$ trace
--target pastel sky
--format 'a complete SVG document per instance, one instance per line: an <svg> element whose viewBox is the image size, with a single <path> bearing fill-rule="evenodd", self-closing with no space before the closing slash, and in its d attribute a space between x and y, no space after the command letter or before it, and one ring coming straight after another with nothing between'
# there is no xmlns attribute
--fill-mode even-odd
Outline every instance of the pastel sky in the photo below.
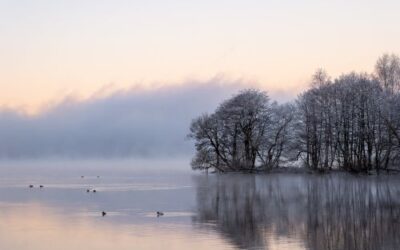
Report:
<svg viewBox="0 0 400 250"><path fill-rule="evenodd" d="M316 68L323 67L333 76L353 70L371 72L377 58L384 52L400 53L400 0L339 0L335 1L321 0L241 0L145 0L140 1L130 0L0 0L0 106L25 109L29 111L36 110L46 103L55 101L67 95L75 95L85 98L105 89L126 89L139 85L146 88L184 83L188 80L207 81L216 76L257 83L267 90L278 90L298 93L305 87L310 76Z"/></svg>

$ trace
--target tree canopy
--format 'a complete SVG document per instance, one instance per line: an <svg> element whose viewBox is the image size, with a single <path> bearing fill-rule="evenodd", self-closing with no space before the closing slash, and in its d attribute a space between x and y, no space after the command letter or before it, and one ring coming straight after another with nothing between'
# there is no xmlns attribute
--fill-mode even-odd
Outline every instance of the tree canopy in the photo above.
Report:
<svg viewBox="0 0 400 250"><path fill-rule="evenodd" d="M293 103L280 104L271 101L266 92L254 89L246 89L220 104L212 114L204 114L192 121L189 135L195 142L196 154L192 161L192 169L213 169L219 172L265 170L286 166L301 165L311 169L320 170L340 169L355 172L376 170L376 171L393 169L399 165L400 143L400 58L396 55L385 54L377 60L374 74L350 72L333 79L322 69L318 69L313 76L308 90L304 91Z"/></svg>

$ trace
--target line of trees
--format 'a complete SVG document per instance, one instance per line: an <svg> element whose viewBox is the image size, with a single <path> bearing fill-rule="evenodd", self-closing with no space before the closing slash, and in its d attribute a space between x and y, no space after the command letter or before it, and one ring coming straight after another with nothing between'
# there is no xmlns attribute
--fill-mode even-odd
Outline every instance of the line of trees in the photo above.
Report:
<svg viewBox="0 0 400 250"><path fill-rule="evenodd" d="M356 172L376 170L393 170L399 165L400 151L400 58L396 55L385 54L376 61L375 74L357 73L349 73L332 80L324 70L317 70L312 78L310 89L301 94L294 103L279 104L270 100L266 92L253 89L244 90L224 102L211 114L204 114L192 121L189 136L195 141L196 153L191 164L193 169L213 169L220 172L266 170L285 166L302 165L313 170L324 170L339 169Z"/></svg>

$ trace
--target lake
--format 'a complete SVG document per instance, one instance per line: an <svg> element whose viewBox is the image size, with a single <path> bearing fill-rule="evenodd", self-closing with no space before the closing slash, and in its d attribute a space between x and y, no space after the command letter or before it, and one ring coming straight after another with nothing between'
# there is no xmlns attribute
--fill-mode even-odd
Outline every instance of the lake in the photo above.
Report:
<svg viewBox="0 0 400 250"><path fill-rule="evenodd" d="M374 249L400 249L400 176L353 176L346 174L314 175L306 174L277 174L263 175L241 174L204 174L193 172L186 168L152 168L150 163L116 166L110 163L80 165L72 162L53 166L43 166L37 163L18 166L8 165L0 169L0 249L11 250L34 250L83 249L87 250L118 249L296 249ZM162 211L165 215L157 217L156 211ZM101 211L108 213L103 218ZM96 193L85 191L96 189ZM41 190L38 185L45 185Z"/></svg>

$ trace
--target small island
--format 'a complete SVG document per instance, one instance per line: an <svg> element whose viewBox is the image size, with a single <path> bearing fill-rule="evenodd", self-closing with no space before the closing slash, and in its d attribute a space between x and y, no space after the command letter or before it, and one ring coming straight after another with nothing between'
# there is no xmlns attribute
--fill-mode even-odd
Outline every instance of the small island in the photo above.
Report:
<svg viewBox="0 0 400 250"><path fill-rule="evenodd" d="M399 171L400 137L400 57L394 54L385 54L377 60L374 73L346 73L332 80L323 69L318 69L313 76L309 89L304 92L293 102L281 104L271 100L266 92L255 89L246 89L222 102L212 114L203 114L192 121L188 137L195 141L196 154L191 163L192 168L198 170L212 170L218 172L266 172L278 169L307 169L311 171L326 172L337 170L355 173L395 173Z"/></svg>

